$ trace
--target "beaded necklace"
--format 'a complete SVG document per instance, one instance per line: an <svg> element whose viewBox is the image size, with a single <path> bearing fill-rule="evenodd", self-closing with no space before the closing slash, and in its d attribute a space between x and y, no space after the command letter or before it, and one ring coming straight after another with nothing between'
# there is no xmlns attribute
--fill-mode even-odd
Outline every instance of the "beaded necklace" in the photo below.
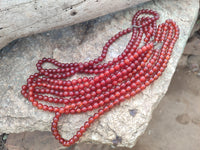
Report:
<svg viewBox="0 0 200 150"><path fill-rule="evenodd" d="M155 80L159 78L166 67L172 53L175 43L179 36L179 29L175 22L169 19L157 26L156 22L159 18L159 14L154 11L145 9L139 11L133 16L132 23L132 27L121 31L108 40L108 41L103 48L101 55L97 58L88 62L62 63L50 58L44 58L36 64L37 69L39 72L32 75L27 79L27 84L22 86L21 94L29 100L32 104L36 108L55 113L53 120L51 129L52 133L59 142L65 146L70 146L79 140L79 139L95 120L115 106L139 93L143 90ZM97 113L90 117L71 139L67 140L63 139L59 133L58 128L58 123L59 119L62 114L72 114L83 113L94 109L98 109ZM128 33L132 32L131 38L123 52L117 57L107 63L101 63L104 59L110 46L118 39L124 35L128 34ZM71 80L65 80L76 73L95 74L95 77L83 77ZM50 63L58 67L56 69L44 69L41 65L45 63ZM50 103L63 104L63 107L55 107L50 105ZM155 45L159 43L162 45L161 48L156 48ZM144 46L139 47L142 39L144 40ZM40 101L46 101L48 105L38 102ZM143 14L143 17L138 17Z"/></svg>

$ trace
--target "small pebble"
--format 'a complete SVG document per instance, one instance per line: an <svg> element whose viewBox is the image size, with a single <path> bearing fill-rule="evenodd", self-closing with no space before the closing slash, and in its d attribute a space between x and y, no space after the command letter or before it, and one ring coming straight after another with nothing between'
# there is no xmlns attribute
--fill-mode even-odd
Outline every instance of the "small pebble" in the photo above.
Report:
<svg viewBox="0 0 200 150"><path fill-rule="evenodd" d="M130 115L134 117L137 113L137 109L133 109L129 110Z"/></svg>

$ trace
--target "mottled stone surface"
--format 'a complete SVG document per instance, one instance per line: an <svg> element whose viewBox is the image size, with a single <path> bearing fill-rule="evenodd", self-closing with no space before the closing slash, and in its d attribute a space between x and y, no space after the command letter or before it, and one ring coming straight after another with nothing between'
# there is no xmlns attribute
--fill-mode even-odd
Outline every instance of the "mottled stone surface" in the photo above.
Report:
<svg viewBox="0 0 200 150"><path fill-rule="evenodd" d="M0 68L1 72L0 89L0 133L16 133L26 131L35 131L33 130L49 131L53 114L41 111L36 109L25 99L21 96L20 91L21 86L25 83L27 77L36 71L35 63L42 57L52 57L64 62L86 61L95 58L100 55L103 44L114 34L121 30L130 26L131 20L136 11L143 8L147 8L158 11L161 17L159 23L164 22L164 20L170 18L177 22L180 28L180 37L176 44L168 66L163 75L156 81L142 92L133 98L122 103L103 116L91 126L81 139L80 142L88 141L98 143L113 144L113 141L121 141L114 145L120 146L133 147L137 139L145 130L151 118L152 112L166 92L171 79L190 33L196 18L199 4L198 0L180 0L172 1L154 1L120 12L60 30L53 31L46 33L36 35L19 40L15 43L3 49L0 53ZM92 113L92 112L86 114L63 116L59 124L62 135L69 138L76 132L83 123ZM112 45L108 53L106 61L110 60L120 54L127 43L130 35L122 38Z"/></svg>
<svg viewBox="0 0 200 150"><path fill-rule="evenodd" d="M14 0L10 1L6 0L0 0L0 19L1 17L0 26L0 49L2 48L13 40L32 35L33 34L44 32L51 30L69 26L86 21L102 16L118 11L125 9L145 2L150 0L113 0L96 0L47 0L49 1L43 0Z"/></svg>

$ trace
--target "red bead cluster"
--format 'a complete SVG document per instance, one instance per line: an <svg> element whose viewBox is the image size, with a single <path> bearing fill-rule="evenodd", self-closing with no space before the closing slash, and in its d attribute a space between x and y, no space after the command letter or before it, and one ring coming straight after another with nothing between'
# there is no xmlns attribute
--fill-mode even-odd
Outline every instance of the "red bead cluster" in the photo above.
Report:
<svg viewBox="0 0 200 150"><path fill-rule="evenodd" d="M50 58L44 58L38 61L37 65L36 65L39 72L32 75L27 79L27 84L22 86L22 95L29 100L32 104L34 106L45 111L54 112L55 114L53 121L51 130L56 139L65 146L69 146L75 143L90 126L93 122L116 105L135 95L143 90L161 75L165 69L170 58L175 43L179 36L179 29L175 22L171 20L166 20L164 23L157 26L156 21L160 18L157 12L150 10L139 10L134 16L132 22L132 28L128 28L116 34L107 42L103 48L101 56L88 62L80 63L62 63ZM63 139L60 135L57 126L61 114L72 114L81 113L94 110L92 109L98 109L97 113L90 117L71 139L67 140ZM111 44L124 35L129 33L132 32L131 38L123 52L117 57L107 63L101 63L104 59ZM96 74L94 77L86 77L70 80L65 79L75 74L75 73ZM58 69L44 69L41 65L48 62L55 65ZM51 103L62 104L62 107L54 107L50 105L45 105ZM140 47L139 46L144 35L144 46ZM161 47L160 49L155 48L155 44L157 44L160 43ZM143 17L139 17L142 13ZM45 101L42 103L38 102L40 101Z"/></svg>

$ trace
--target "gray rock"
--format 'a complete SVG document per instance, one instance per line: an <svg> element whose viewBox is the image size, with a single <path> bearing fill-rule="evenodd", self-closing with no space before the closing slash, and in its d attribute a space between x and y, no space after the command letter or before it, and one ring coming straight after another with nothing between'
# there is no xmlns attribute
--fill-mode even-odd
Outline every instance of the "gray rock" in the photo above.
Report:
<svg viewBox="0 0 200 150"><path fill-rule="evenodd" d="M145 130L151 118L152 112L165 94L167 90L173 74L195 21L198 12L199 0L192 0L162 1L156 0L124 11L109 15L87 22L69 27L64 29L52 31L47 33L40 34L18 40L13 44L3 49L0 53L0 68L1 72L0 89L0 133L17 133L25 131L32 131L36 130L45 131L50 131L51 122L54 114L35 109L20 93L21 87L25 83L28 76L36 71L35 63L43 57L52 57L64 62L86 61L97 57L101 52L102 47L109 38L119 31L130 26L132 17L136 11L141 9L146 8L158 11L161 17L158 23L161 23L170 18L177 22L180 28L180 37L176 44L167 68L161 77L141 93L131 99L124 102L107 113L92 125L80 140L80 142L90 142L110 144L116 146L133 147L137 139ZM63 116L59 122L60 130L63 136L68 138L72 136L75 132L92 113ZM131 35L120 38L109 50L106 61L110 60L118 55L123 49L127 43ZM130 110L137 110L133 116L130 112ZM72 78L76 78L79 75L76 75Z"/></svg>

